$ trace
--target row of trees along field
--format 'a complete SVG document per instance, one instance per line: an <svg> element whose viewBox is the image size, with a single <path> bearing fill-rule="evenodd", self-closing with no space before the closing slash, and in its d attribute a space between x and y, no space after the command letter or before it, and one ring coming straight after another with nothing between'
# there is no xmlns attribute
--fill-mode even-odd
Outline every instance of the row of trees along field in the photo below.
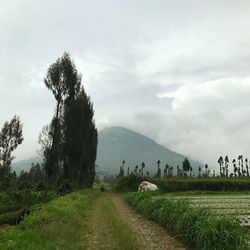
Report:
<svg viewBox="0 0 250 250"><path fill-rule="evenodd" d="M218 160L219 166L219 176L224 178L241 177L249 177L249 167L250 161L246 158L241 155L238 156L238 163L236 159L232 159L232 166L233 172L230 173L229 169L229 165L230 161L227 155L224 159L221 155ZM195 173L187 158L183 160L181 168L178 164L175 170L177 177L184 177L186 176L195 177ZM174 176L174 167L166 164L162 174L161 166L161 161L159 160L156 162L157 166L156 172L152 175L155 177L170 177ZM133 174L137 176L150 176L149 171L143 171L146 166L145 162L142 162L140 168L137 164L131 172L130 167L127 167L127 171L126 176ZM197 170L198 176L208 177L210 176L215 177L215 169L212 173L206 163L203 169L200 165ZM120 167L119 177L125 176L125 159Z"/></svg>
<svg viewBox="0 0 250 250"><path fill-rule="evenodd" d="M250 161L246 158L244 159L243 155L239 155L237 160L235 159L232 160L233 173L229 173L229 165L230 161L227 155L224 159L222 156L219 157L218 162L220 169L220 176L223 177L242 177L240 176L247 177L245 176L249 177L249 167ZM238 164L237 162L238 159Z"/></svg>
<svg viewBox="0 0 250 250"><path fill-rule="evenodd" d="M38 140L41 147L40 153L43 159L42 164L37 164L32 166L29 172L21 171L19 177L11 168L11 164L13 159L12 152L23 142L22 125L18 116L16 116L9 122L5 122L0 133L0 187L2 191L7 190L9 191L31 187L38 190L45 189L45 198L49 189L57 189L65 183L75 188L84 187L91 187L93 183L95 175L95 164L98 138L97 131L93 118L94 113L93 106L89 96L87 96L81 83L81 77L76 68L68 53L64 53L64 55L56 60L48 69L47 74L44 80L45 85L53 94L56 101L55 113L49 125L44 126L40 134Z"/></svg>
<svg viewBox="0 0 250 250"><path fill-rule="evenodd" d="M185 177L187 176L194 177L195 175L193 168L187 158L185 158L182 163L182 166L177 165L176 170L176 176L179 177ZM161 165L161 161L159 160L155 163L157 164L157 168L155 174L153 174L154 177L159 178L162 176L165 177L173 177L174 175L174 167L169 165L170 164L166 164L162 175L162 171L160 165ZM132 174L138 176L145 176L145 175L149 177L150 175L149 171L143 171L146 166L145 162L142 162L140 168L137 164L132 171L130 171L130 167L127 167L127 171L126 175L128 176ZM202 167L198 167L198 175L199 177L204 176L204 177L209 176L210 171L207 164L205 164L204 169L205 167L205 171L202 172ZM118 177L122 177L125 176L125 165L126 161L124 160L123 159L122 163ZM213 175L215 174L214 172Z"/></svg>

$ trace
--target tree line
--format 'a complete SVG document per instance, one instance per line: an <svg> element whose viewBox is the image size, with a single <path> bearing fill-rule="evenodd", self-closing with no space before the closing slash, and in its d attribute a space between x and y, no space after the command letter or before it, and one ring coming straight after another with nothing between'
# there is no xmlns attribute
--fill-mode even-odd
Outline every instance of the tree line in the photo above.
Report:
<svg viewBox="0 0 250 250"><path fill-rule="evenodd" d="M246 158L244 159L243 155L239 155L237 159L234 158L231 162L232 164L233 170L234 171L230 173L229 171L229 167L230 161L228 156L226 155L225 157L221 156L220 156L218 160L220 175L222 177L249 177L249 167L250 161Z"/></svg>
<svg viewBox="0 0 250 250"><path fill-rule="evenodd" d="M176 175L177 177L181 177L194 176L193 168L190 164L189 160L186 158L182 161L182 166L177 165L176 171ZM170 164L165 164L165 168L163 169L163 173L162 175L162 170L160 166L162 162L158 159L156 163L157 165L156 173L152 175L157 178L160 178L161 176L166 177L173 177L174 175L174 167L169 165ZM137 164L131 172L130 167L127 167L127 171L126 175L128 176L132 174L132 175L141 176L141 177L145 176L145 172L144 169L146 166L145 162L143 161L140 166L140 168ZM126 161L124 159L120 168L120 170L118 176L119 177L121 177L125 176L125 165ZM208 166L207 163L205 166L206 172L202 174L204 175L209 172L208 171ZM146 171L146 176L150 177L150 175L149 171ZM201 167L199 167L199 175L201 175Z"/></svg>
<svg viewBox="0 0 250 250"><path fill-rule="evenodd" d="M250 177L250 168L249 170L250 162L248 159L243 157L243 155L239 155L235 160L235 158L231 160L233 172L230 172L229 165L230 167L230 161L228 155L224 156L226 157L220 156L218 160L219 168L219 174L217 177L227 178L244 177ZM179 177L186 177L184 176L194 177L198 174L198 177L216 177L215 169L211 174L210 168L209 170L208 164L205 164L203 169L200 165L198 168L198 173L194 172L193 168L186 157L183 162L181 167L177 164L176 171L176 176ZM163 170L163 174L160 166L161 162L159 159L156 163L157 166L156 173L152 175L155 177L170 177L174 176L174 167L167 164ZM127 167L127 176L131 174L138 176L145 176L144 171L145 166L145 162L142 162L140 168L137 164L131 172L129 167ZM125 160L123 160L120 169L118 176L119 177L125 176ZM146 176L150 176L149 171L146 171Z"/></svg>
<svg viewBox="0 0 250 250"><path fill-rule="evenodd" d="M64 53L62 57L59 58L49 66L47 73L44 79L44 84L51 92L56 100L56 104L53 117L52 118L50 124L44 126L39 135L38 141L41 147L40 152L42 159L41 165L33 165L29 172L21 172L20 176L22 180L31 182L35 172L39 177L39 181L43 180L43 184L46 194L50 188L56 188L63 184L67 180L74 188L87 187L92 187L95 175L95 163L97 150L98 136L94 120L94 113L93 104L84 89L81 80L81 76L78 72L73 61L68 53ZM16 176L16 173L11 170L11 163L13 159L12 152L23 142L22 125L18 116L15 116L10 122L5 122L0 134L0 176L1 190L8 186L11 177Z"/></svg>

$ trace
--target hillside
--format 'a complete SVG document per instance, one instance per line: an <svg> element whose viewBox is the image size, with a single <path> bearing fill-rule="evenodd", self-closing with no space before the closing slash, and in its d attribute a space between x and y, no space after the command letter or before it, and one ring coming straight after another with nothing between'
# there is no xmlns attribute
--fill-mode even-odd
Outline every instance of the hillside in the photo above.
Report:
<svg viewBox="0 0 250 250"><path fill-rule="evenodd" d="M143 160L146 165L145 171L149 171L150 175L156 173L157 165L156 163L159 159L161 162L162 171L166 163L176 168L177 165L181 165L185 157L158 144L151 139L143 135L127 129L120 127L110 127L112 128L107 128L99 132L99 139L98 147L97 162L96 162L99 167L99 169L109 173L115 174L119 174L119 168L121 165L121 163L124 159L126 162L125 167L129 166L132 170L136 165L140 165ZM200 163L190 160L191 166L192 165L194 170L196 171Z"/></svg>
<svg viewBox="0 0 250 250"><path fill-rule="evenodd" d="M181 165L185 157L158 144L151 139L143 135L121 127L110 127L99 132L98 139L98 148L96 165L98 165L97 171L102 171L111 174L118 174L121 163L124 159L126 162L125 167L129 166L132 170L136 165L140 165L143 160L146 164L145 171L149 171L150 174L155 174L157 167L156 161L161 160L161 168L163 169L166 163L173 166L175 170L177 165ZM12 168L18 173L22 170L29 170L31 163L41 162L41 157L34 157L29 159L13 163ZM190 162L195 172L200 164L190 159Z"/></svg>

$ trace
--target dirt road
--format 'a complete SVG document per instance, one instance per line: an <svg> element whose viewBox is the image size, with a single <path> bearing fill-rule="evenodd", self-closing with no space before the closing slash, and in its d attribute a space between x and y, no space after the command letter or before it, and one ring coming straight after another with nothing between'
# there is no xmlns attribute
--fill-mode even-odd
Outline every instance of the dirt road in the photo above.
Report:
<svg viewBox="0 0 250 250"><path fill-rule="evenodd" d="M183 250L187 248L171 235L163 228L159 225L151 221L149 221L142 216L133 211L123 200L120 195L112 193L105 193L98 198L89 216L89 221L87 231L85 242L87 242L87 249L104 249L102 250L122 249L126 250L133 249L159 250L163 249L172 250Z"/></svg>

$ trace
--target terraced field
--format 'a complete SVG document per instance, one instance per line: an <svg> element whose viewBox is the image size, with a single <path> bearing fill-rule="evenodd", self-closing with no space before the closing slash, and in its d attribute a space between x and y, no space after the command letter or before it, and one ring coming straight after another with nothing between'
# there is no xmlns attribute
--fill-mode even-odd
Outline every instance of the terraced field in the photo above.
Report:
<svg viewBox="0 0 250 250"><path fill-rule="evenodd" d="M199 208L208 208L214 212L218 214L225 215L231 215L240 218L241 224L243 226L250 226L250 195L241 195L237 194L233 195L228 195L222 194L224 195L203 195L179 197L175 197L175 199L184 199L188 200L191 204L193 206Z"/></svg>

